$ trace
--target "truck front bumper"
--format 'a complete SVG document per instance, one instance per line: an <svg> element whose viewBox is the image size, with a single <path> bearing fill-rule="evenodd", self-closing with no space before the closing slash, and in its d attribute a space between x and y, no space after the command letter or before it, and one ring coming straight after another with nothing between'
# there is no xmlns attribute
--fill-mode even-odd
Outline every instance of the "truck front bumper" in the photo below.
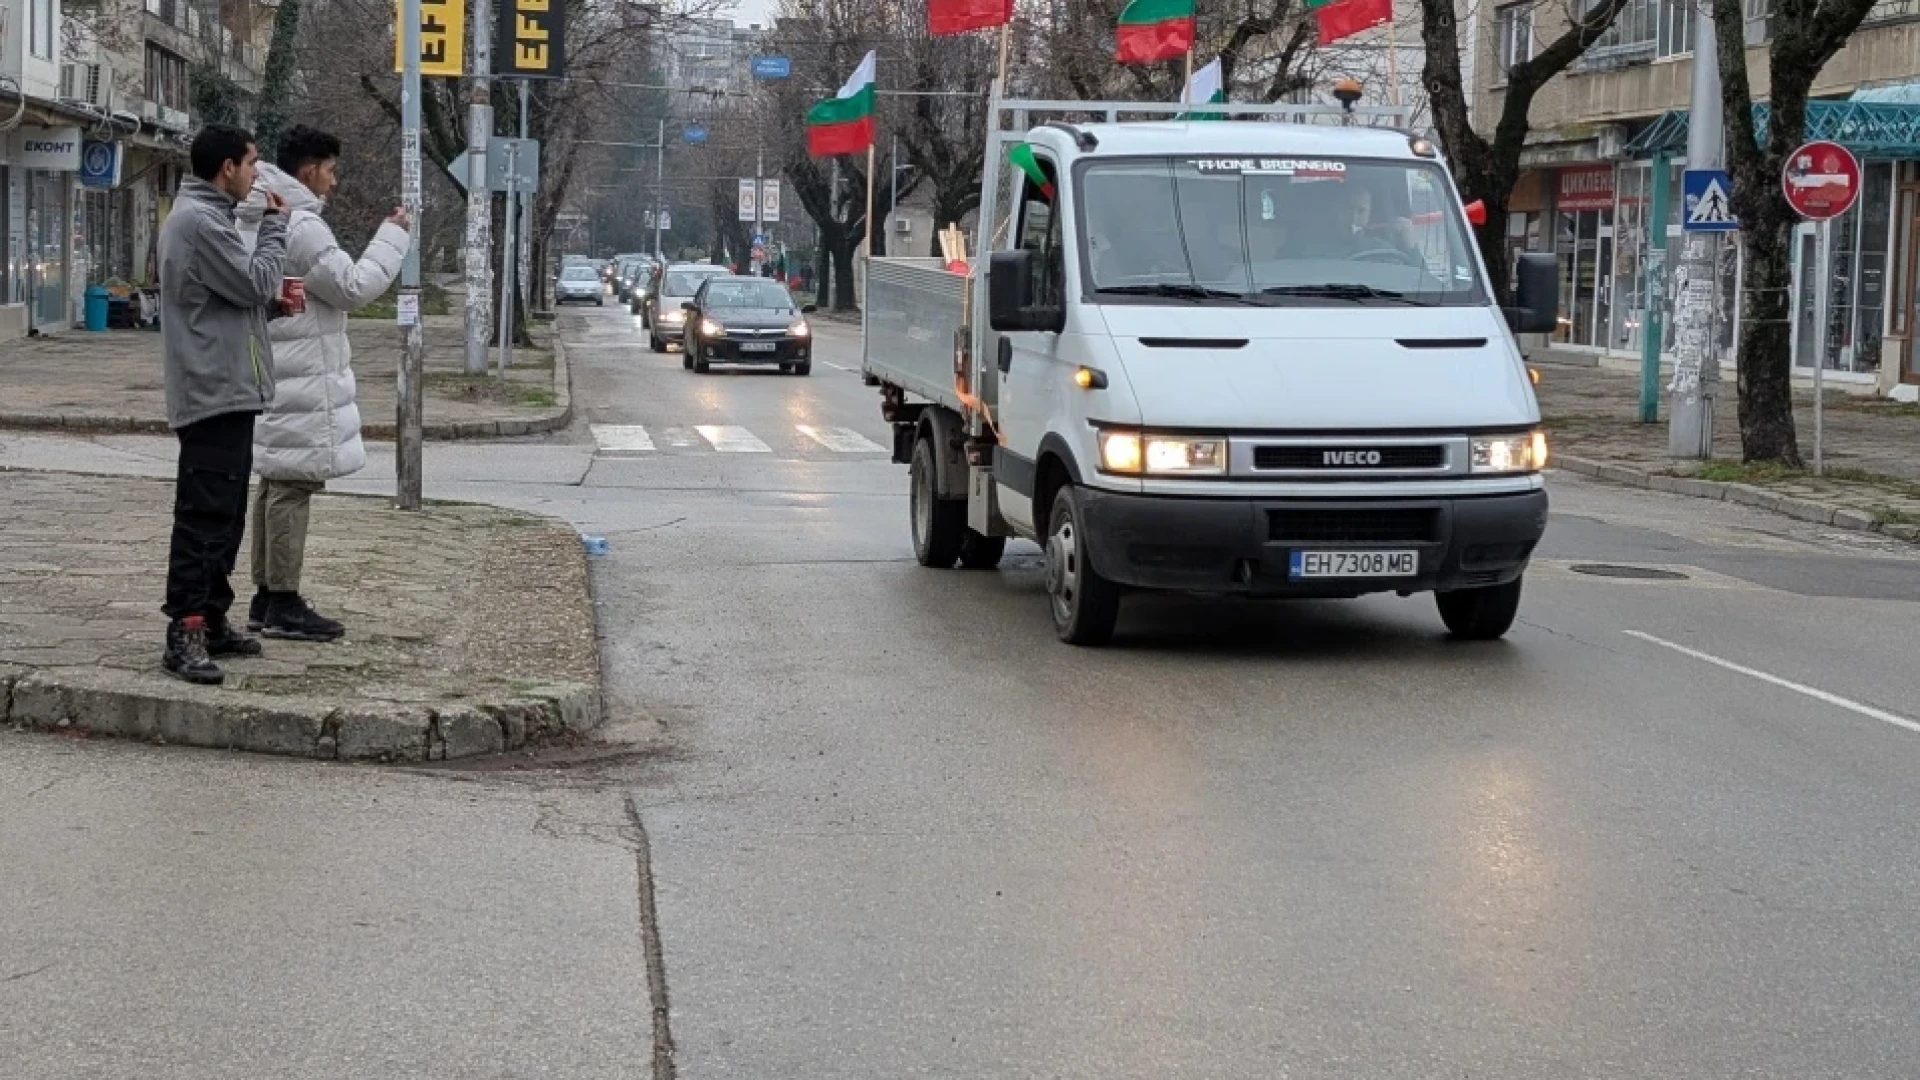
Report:
<svg viewBox="0 0 1920 1080"><path fill-rule="evenodd" d="M1146 496L1082 488L1083 529L1095 569L1109 580L1139 588L1267 596L1346 597L1381 591L1445 591L1507 583L1520 576L1547 523L1548 500L1545 492L1417 499L1266 500L1262 499ZM1403 576L1293 579L1290 574L1294 552L1417 552L1417 572Z"/></svg>

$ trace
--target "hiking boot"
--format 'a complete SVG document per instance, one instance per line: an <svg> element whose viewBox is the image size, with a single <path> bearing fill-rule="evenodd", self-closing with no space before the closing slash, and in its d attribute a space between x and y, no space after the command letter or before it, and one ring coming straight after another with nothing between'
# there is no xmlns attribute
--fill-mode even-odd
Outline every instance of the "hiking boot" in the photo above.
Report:
<svg viewBox="0 0 1920 1080"><path fill-rule="evenodd" d="M236 631L225 616L214 616L207 619L206 641L208 653L215 657L225 656L256 657L263 655L263 646L258 638Z"/></svg>
<svg viewBox="0 0 1920 1080"><path fill-rule="evenodd" d="M203 616L189 616L170 622L166 636L166 648L163 658L163 667L169 675L187 682L200 685L218 685L224 681L224 672L212 661L208 649L206 625Z"/></svg>
<svg viewBox="0 0 1920 1080"><path fill-rule="evenodd" d="M258 588L250 603L248 613L246 628L251 633L259 633L262 629L270 593L264 586Z"/></svg>
<svg viewBox="0 0 1920 1080"><path fill-rule="evenodd" d="M296 593L272 593L268 598L261 631L263 637L286 640L320 642L334 641L344 635L345 629L343 625L316 612Z"/></svg>

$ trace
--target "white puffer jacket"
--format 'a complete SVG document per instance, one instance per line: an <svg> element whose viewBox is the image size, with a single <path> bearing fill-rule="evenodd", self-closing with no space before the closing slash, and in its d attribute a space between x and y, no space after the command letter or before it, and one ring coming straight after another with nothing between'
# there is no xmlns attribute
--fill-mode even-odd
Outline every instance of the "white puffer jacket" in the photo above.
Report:
<svg viewBox="0 0 1920 1080"><path fill-rule="evenodd" d="M382 296L397 276L411 237L405 229L384 222L358 262L340 247L321 215L325 204L301 182L270 164L261 163L252 196L235 211L242 234L250 246L265 208L265 191L278 193L289 205L286 276L305 278L305 312L268 323L276 388L273 402L255 425L254 466L265 479L323 481L358 472L366 463L345 314Z"/></svg>

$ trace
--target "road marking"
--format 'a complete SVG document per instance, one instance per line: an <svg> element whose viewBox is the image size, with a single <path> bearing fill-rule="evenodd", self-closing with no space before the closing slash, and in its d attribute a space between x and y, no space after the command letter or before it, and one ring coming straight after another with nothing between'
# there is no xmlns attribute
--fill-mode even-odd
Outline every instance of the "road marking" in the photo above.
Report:
<svg viewBox="0 0 1920 1080"><path fill-rule="evenodd" d="M1813 687L1802 684L1752 668L1636 630L1625 630L1626 635L1661 646L1698 660L1786 689L1796 692L1820 701L1915 733L1920 733L1920 722Z"/></svg>
<svg viewBox="0 0 1920 1080"><path fill-rule="evenodd" d="M885 448L852 429L843 427L817 428L807 425L797 425L797 430L830 451L844 453L858 453L887 452Z"/></svg>
<svg viewBox="0 0 1920 1080"><path fill-rule="evenodd" d="M699 425L694 428L718 453L770 453L772 449L744 427L728 426Z"/></svg>
<svg viewBox="0 0 1920 1080"><path fill-rule="evenodd" d="M849 372L856 372L858 369L839 364L831 361L822 360L821 362L836 369Z"/></svg>
<svg viewBox="0 0 1920 1080"><path fill-rule="evenodd" d="M653 451L655 446L645 427L636 425L609 425L589 424L590 430L596 443L602 451Z"/></svg>

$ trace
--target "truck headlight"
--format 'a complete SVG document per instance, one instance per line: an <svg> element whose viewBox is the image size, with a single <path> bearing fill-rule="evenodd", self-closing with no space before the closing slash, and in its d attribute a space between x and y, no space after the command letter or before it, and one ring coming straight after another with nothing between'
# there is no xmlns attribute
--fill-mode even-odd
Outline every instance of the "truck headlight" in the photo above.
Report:
<svg viewBox="0 0 1920 1080"><path fill-rule="evenodd" d="M1102 469L1115 473L1178 476L1211 476L1225 474L1227 455L1226 439L1216 436L1190 437L1103 431L1098 434Z"/></svg>
<svg viewBox="0 0 1920 1080"><path fill-rule="evenodd" d="M1519 473L1539 471L1546 466L1549 454L1546 438L1544 432L1535 431L1509 435L1473 437L1470 443L1471 473Z"/></svg>

